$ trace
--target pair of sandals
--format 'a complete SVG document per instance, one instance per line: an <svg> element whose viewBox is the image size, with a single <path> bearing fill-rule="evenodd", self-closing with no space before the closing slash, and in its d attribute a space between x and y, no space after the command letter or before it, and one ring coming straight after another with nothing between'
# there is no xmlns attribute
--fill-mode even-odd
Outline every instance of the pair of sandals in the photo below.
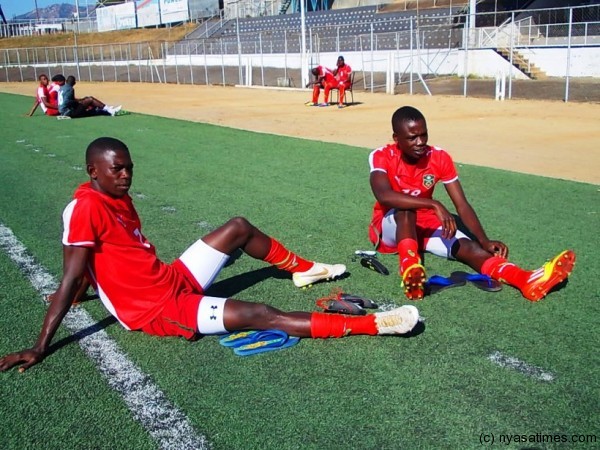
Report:
<svg viewBox="0 0 600 450"><path fill-rule="evenodd" d="M271 329L262 331L256 330L240 331L231 333L220 338L219 343L225 347L232 348L235 354L239 356L249 356L261 353L285 349L294 346L299 342L300 338L291 336L280 330Z"/></svg>
<svg viewBox="0 0 600 450"><path fill-rule="evenodd" d="M502 284L498 281L493 279L486 275L476 273L472 274L462 271L455 271L448 277L434 275L427 280L426 285L426 292L429 296L435 294L450 288L462 286L468 283L485 292L499 292L502 288Z"/></svg>

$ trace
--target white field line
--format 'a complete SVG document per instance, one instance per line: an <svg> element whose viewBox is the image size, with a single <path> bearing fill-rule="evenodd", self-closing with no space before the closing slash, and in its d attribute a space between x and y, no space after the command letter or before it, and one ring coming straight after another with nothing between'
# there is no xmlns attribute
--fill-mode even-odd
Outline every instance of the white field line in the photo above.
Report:
<svg viewBox="0 0 600 450"><path fill-rule="evenodd" d="M141 371L103 330L97 330L90 334L82 332L97 326L97 322L82 308L72 308L62 323L73 333L79 333L83 336L77 341L88 357L90 357L107 380L109 385L120 394L132 414L163 449L207 449L211 446L203 435L198 435L189 422L188 418L172 404L146 374ZM29 280L33 286L42 296L54 292L58 283L44 267L34 261L23 244L19 241L9 228L0 223L0 247L12 260Z"/></svg>
<svg viewBox="0 0 600 450"><path fill-rule="evenodd" d="M529 364L516 358L505 355L498 351L494 351L488 358L494 363L504 368L514 370L526 376L545 382L553 382L555 377L551 372L547 372L543 369Z"/></svg>

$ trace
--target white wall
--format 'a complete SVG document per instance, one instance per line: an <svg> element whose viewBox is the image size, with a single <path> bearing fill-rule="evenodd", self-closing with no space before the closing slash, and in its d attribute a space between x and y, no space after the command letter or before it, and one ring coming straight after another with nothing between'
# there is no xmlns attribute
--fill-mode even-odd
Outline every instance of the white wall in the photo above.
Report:
<svg viewBox="0 0 600 450"><path fill-rule="evenodd" d="M419 57L413 52L412 63L413 71L419 70L422 74L433 73L440 75L451 75L464 76L465 58L464 50L456 50L442 52L436 51L423 51ZM344 52L345 61L356 71L387 72L390 53L394 54L394 68L397 73L409 70L411 63L411 51L389 52L388 50L370 53ZM519 52L549 76L564 77L566 72L567 48L533 48L531 49L519 49ZM498 72L511 73L510 63L490 49L468 51L468 74L473 76L494 78ZM600 47L571 48L570 75L578 77L600 77ZM251 60L253 66L258 67L262 64L266 67L297 69L301 67L299 55L265 54L261 55L241 55L244 61ZM238 66L238 54L233 55L199 55L191 57L192 64L215 66ZM328 67L335 67L338 53L320 53L317 60L313 58L312 65L322 64ZM190 57L181 55L168 57L167 64L174 64L178 58L181 64L190 64ZM526 79L527 77L513 66L512 74L515 79Z"/></svg>

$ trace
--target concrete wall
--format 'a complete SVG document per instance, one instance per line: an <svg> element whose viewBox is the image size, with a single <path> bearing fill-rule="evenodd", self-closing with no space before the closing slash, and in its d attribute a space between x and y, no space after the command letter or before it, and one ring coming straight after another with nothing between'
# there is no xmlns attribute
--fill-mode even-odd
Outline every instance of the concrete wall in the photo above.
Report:
<svg viewBox="0 0 600 450"><path fill-rule="evenodd" d="M503 58L491 49L469 50L467 59L463 50L453 50L448 52L432 51L423 51L419 56L414 52L411 57L410 51L393 51L363 52L345 52L344 56L347 63L356 71L387 72L392 59L395 72L406 72L411 70L425 74L450 75L465 76L465 64L468 68L467 74L478 77L493 78L500 72L509 73L516 79L528 78ZM519 49L519 52L548 75L555 77L562 77L566 75L567 48L530 48L528 49ZM571 48L570 63L570 76L581 77L600 77L600 47L591 47L581 48ZM253 67L292 68L297 70L301 67L300 56L296 54L285 55L279 54L266 54L262 55L242 55L243 64L250 60ZM238 66L238 55L200 55L191 57L192 64L216 66ZM310 62L310 66L320 64L334 68L338 53L321 53ZM190 64L190 56L170 56L166 63L173 64L178 61L182 64Z"/></svg>

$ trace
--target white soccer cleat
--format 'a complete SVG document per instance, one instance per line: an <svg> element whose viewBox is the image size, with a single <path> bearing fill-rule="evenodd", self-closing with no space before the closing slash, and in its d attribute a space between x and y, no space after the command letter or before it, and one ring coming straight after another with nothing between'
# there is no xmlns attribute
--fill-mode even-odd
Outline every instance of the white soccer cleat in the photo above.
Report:
<svg viewBox="0 0 600 450"><path fill-rule="evenodd" d="M418 309L412 305L404 305L404 306L388 311L375 313L375 320L379 335L402 334L408 333L416 326L420 319Z"/></svg>
<svg viewBox="0 0 600 450"><path fill-rule="evenodd" d="M293 273L293 281L296 287L302 287L307 286L322 280L332 280L340 276L346 272L346 266L342 264L336 264L332 265L315 262L312 268L304 272Z"/></svg>

